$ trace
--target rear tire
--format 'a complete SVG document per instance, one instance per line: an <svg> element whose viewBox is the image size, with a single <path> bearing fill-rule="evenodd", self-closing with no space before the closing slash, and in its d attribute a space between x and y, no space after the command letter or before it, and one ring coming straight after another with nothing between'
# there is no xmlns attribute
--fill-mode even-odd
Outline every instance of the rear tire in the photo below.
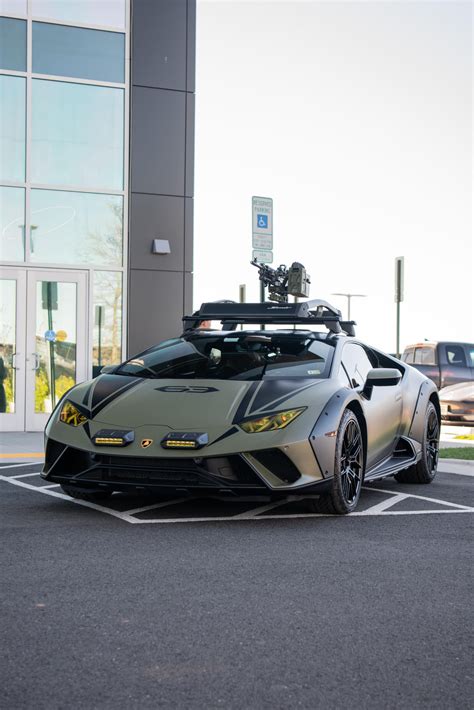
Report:
<svg viewBox="0 0 474 710"><path fill-rule="evenodd" d="M330 492L316 500L310 502L314 512L329 514L347 514L353 511L357 506L362 485L364 461L364 452L363 439L360 424L355 414L350 410L345 410L337 432L334 471Z"/></svg>
<svg viewBox="0 0 474 710"><path fill-rule="evenodd" d="M98 491L85 489L61 484L60 486L63 492L72 498L93 503L100 503L106 501L112 495L112 491Z"/></svg>
<svg viewBox="0 0 474 710"><path fill-rule="evenodd" d="M395 474L395 478L398 482L414 484L428 484L432 482L436 476L437 470L439 446L440 425L437 412L433 403L429 402L426 410L421 459L415 464L409 468Z"/></svg>

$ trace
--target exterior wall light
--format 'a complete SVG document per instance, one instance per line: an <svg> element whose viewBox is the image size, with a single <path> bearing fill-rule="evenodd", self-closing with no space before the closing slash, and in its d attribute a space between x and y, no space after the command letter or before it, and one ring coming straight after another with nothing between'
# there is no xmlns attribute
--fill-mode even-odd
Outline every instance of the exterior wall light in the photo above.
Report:
<svg viewBox="0 0 474 710"><path fill-rule="evenodd" d="M163 255L171 253L169 240L159 239L154 239L152 242L152 254L158 254Z"/></svg>

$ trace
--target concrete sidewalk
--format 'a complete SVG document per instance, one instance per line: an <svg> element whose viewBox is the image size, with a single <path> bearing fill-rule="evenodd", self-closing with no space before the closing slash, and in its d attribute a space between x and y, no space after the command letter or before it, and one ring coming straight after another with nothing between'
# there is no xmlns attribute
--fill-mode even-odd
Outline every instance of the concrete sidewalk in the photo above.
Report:
<svg viewBox="0 0 474 710"><path fill-rule="evenodd" d="M1 432L0 437L0 464L5 463L18 463L38 460L41 461L44 457L44 436L42 432L36 432L32 433L26 432Z"/></svg>

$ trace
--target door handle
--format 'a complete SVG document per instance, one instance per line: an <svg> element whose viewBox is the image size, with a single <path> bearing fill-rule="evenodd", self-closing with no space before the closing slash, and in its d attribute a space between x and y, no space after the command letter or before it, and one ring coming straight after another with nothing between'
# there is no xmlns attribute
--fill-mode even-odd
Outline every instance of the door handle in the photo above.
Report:
<svg viewBox="0 0 474 710"><path fill-rule="evenodd" d="M40 365L40 357L37 352L33 353L34 361L35 363L33 368L32 369L33 371L37 371L39 369Z"/></svg>
<svg viewBox="0 0 474 710"><path fill-rule="evenodd" d="M19 353L13 352L11 358L12 356L12 362L11 366L13 370L17 370L21 369L16 365L16 358L18 354Z"/></svg>
<svg viewBox="0 0 474 710"><path fill-rule="evenodd" d="M401 394L397 394L399 395L396 395L395 400L397 402L401 400L402 399L402 395Z"/></svg>

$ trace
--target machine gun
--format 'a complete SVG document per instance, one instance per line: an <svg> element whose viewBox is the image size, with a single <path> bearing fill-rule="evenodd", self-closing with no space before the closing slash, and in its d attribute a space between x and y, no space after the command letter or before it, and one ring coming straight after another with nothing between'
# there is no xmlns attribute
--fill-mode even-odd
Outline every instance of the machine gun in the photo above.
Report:
<svg viewBox="0 0 474 710"><path fill-rule="evenodd" d="M276 270L266 264L258 263L256 258L250 263L258 268L259 272L259 279L269 290L268 300L284 303L288 302L288 295L305 298L309 297L310 278L304 266L298 262L294 262L289 268L284 265L280 265Z"/></svg>

